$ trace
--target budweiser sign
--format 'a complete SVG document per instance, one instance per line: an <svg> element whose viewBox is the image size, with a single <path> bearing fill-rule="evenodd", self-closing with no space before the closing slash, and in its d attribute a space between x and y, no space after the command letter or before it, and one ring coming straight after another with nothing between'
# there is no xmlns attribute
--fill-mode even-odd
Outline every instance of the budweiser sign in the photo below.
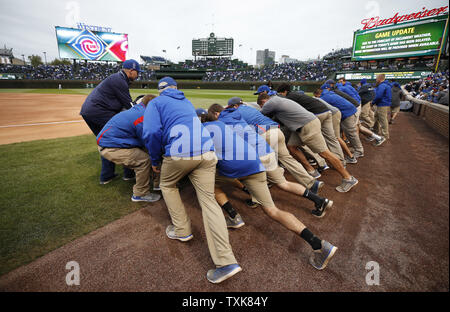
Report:
<svg viewBox="0 0 450 312"><path fill-rule="evenodd" d="M414 20L426 17L436 16L440 14L447 13L448 11L448 6L444 6L446 7L442 7L429 10L423 7L421 11L403 15L399 15L398 11L393 17L386 19L382 19L378 16L362 20L361 22L364 26L363 30L374 28L380 26L388 25L406 21Z"/></svg>

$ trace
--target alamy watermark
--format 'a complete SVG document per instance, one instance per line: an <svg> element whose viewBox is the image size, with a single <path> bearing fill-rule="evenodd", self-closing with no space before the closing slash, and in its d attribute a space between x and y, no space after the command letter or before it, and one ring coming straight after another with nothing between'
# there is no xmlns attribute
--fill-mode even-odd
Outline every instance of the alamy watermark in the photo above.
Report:
<svg viewBox="0 0 450 312"><path fill-rule="evenodd" d="M66 283L69 287L74 285L79 286L80 284L80 267L77 261L68 261L66 265L66 270L70 270L66 275Z"/></svg>
<svg viewBox="0 0 450 312"><path fill-rule="evenodd" d="M365 269L370 271L366 274L365 278L366 284L369 286L375 286L373 285L379 286L380 284L380 267L377 261L370 261L366 263Z"/></svg>

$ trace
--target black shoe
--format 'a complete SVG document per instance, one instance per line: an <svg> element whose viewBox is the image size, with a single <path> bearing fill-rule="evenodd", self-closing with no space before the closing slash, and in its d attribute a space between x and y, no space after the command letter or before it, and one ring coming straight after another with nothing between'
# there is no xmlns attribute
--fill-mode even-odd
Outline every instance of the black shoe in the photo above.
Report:
<svg viewBox="0 0 450 312"><path fill-rule="evenodd" d="M331 207L333 205L333 201L330 200L325 198L321 206L320 207L316 207L316 209L311 212L315 217L322 218L326 213L326 209Z"/></svg>
<svg viewBox="0 0 450 312"><path fill-rule="evenodd" d="M320 172L318 173L322 173L324 171L329 169L329 167L326 163L324 166L320 166L316 169Z"/></svg>
<svg viewBox="0 0 450 312"><path fill-rule="evenodd" d="M248 200L245 200L246 205L252 208L254 208L258 207L259 204L254 202L250 199L246 199Z"/></svg>

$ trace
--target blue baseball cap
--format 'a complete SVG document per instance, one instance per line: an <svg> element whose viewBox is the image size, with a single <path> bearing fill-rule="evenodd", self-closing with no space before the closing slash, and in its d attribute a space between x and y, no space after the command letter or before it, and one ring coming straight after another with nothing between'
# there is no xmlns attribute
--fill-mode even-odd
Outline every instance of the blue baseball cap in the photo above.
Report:
<svg viewBox="0 0 450 312"><path fill-rule="evenodd" d="M363 80L362 78L360 82L362 86L363 85L367 83L367 81L364 77Z"/></svg>
<svg viewBox="0 0 450 312"><path fill-rule="evenodd" d="M209 113L204 109L202 108L198 108L194 111L196 111L197 116L201 116L201 115Z"/></svg>
<svg viewBox="0 0 450 312"><path fill-rule="evenodd" d="M328 84L326 83L322 85L321 88L322 90L331 88L332 87Z"/></svg>
<svg viewBox="0 0 450 312"><path fill-rule="evenodd" d="M124 61L122 68L126 69L130 69L135 70L139 72L142 72L142 70L140 70L140 66L138 62L137 61L133 59L129 59L129 60Z"/></svg>
<svg viewBox="0 0 450 312"><path fill-rule="evenodd" d="M230 99L229 98L228 105L229 106L238 105L243 104L243 100L239 97L234 97Z"/></svg>
<svg viewBox="0 0 450 312"><path fill-rule="evenodd" d="M334 80L330 79L326 81L325 84L331 85L332 84L336 84Z"/></svg>
<svg viewBox="0 0 450 312"><path fill-rule="evenodd" d="M258 91L253 94L256 95L257 95L265 91L268 93L272 90L266 85L264 85L260 86L257 90Z"/></svg>
<svg viewBox="0 0 450 312"><path fill-rule="evenodd" d="M158 82L158 90L160 90L170 86L177 86L177 84L175 80L171 77L167 76L163 78Z"/></svg>

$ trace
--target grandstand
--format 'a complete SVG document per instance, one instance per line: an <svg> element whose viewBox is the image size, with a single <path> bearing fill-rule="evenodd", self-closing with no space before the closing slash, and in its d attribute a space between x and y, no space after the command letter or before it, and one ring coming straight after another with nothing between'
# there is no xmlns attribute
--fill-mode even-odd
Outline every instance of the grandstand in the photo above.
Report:
<svg viewBox="0 0 450 312"><path fill-rule="evenodd" d="M152 65L156 65L167 64L171 62L167 60L163 57L159 56L144 56L142 55L139 57L143 60L145 64Z"/></svg>

